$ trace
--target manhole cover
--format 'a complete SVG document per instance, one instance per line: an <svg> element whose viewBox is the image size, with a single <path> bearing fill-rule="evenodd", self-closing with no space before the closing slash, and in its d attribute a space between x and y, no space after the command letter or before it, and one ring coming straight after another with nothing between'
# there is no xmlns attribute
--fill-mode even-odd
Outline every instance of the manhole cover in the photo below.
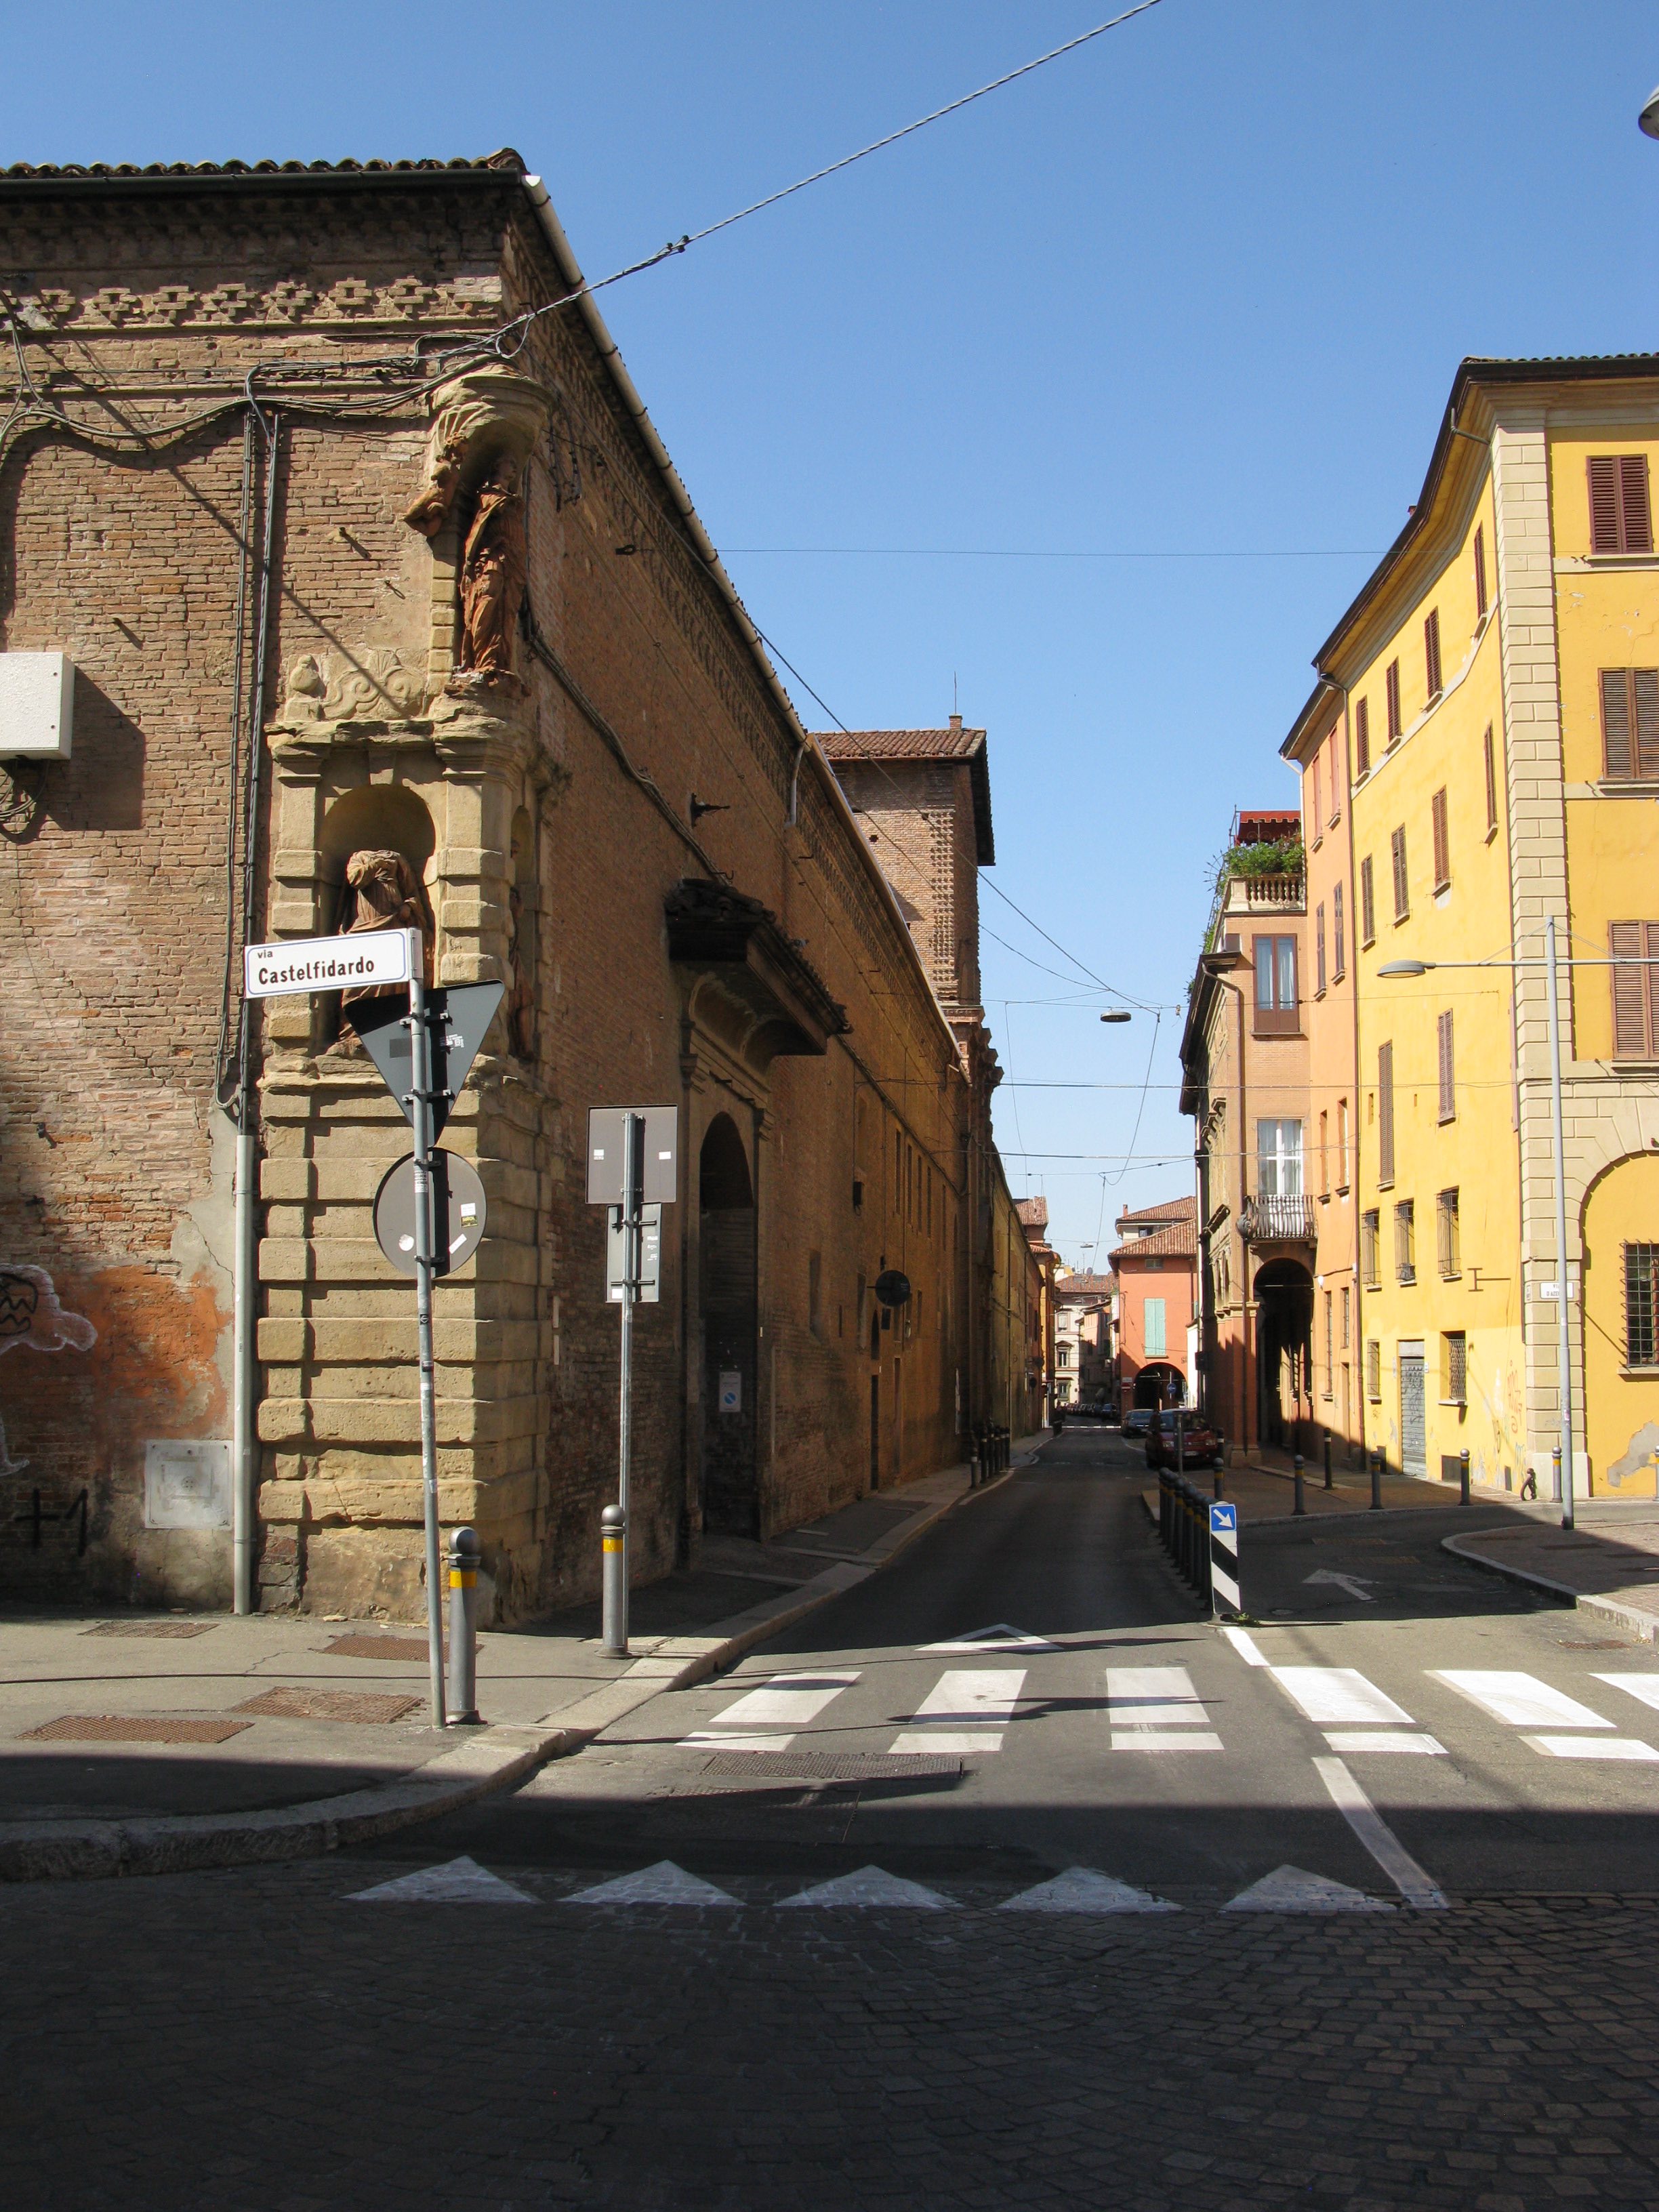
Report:
<svg viewBox="0 0 1659 2212"><path fill-rule="evenodd" d="M961 1775L961 1758L941 1754L843 1754L805 1753L750 1753L726 1752L715 1753L704 1765L703 1773L723 1778L740 1777L761 1783L771 1778L847 1781L879 1780Z"/></svg>
<svg viewBox="0 0 1659 2212"><path fill-rule="evenodd" d="M427 1642L409 1637L356 1633L338 1637L323 1648L326 1655L367 1659L425 1663L429 1654Z"/></svg>
<svg viewBox="0 0 1659 2212"><path fill-rule="evenodd" d="M167 1620L112 1621L104 1623L83 1632L92 1636L179 1639L189 1638L208 1632L215 1625L212 1621Z"/></svg>
<svg viewBox="0 0 1659 2212"><path fill-rule="evenodd" d="M86 1741L169 1743L220 1743L245 1730L252 1724L245 1721L221 1719L184 1719L65 1716L23 1733L27 1739L51 1741Z"/></svg>
<svg viewBox="0 0 1659 2212"><path fill-rule="evenodd" d="M392 1693L361 1692L278 1686L236 1706L236 1711L263 1717L325 1720L382 1724L397 1721L421 1704L421 1698Z"/></svg>

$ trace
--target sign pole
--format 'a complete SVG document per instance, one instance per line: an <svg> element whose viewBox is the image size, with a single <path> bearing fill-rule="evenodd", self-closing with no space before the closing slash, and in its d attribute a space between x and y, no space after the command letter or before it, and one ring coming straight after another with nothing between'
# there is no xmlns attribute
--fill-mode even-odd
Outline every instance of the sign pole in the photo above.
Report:
<svg viewBox="0 0 1659 2212"><path fill-rule="evenodd" d="M431 1705L434 1727L442 1730L446 1723L436 1455L432 1299L434 1267L432 1147L432 1064L423 976L423 945L419 930L408 931L410 968L408 1026L410 1036L411 1121L413 1129L416 1303L422 1492Z"/></svg>
<svg viewBox="0 0 1659 2212"><path fill-rule="evenodd" d="M643 1205L645 1116L631 1110L623 1117L623 1275L620 1307L618 1495L621 1571L605 1581L605 1617L603 1625L605 1649L610 1656L626 1656L629 1649L629 1538L633 1323L641 1284L641 1239Z"/></svg>

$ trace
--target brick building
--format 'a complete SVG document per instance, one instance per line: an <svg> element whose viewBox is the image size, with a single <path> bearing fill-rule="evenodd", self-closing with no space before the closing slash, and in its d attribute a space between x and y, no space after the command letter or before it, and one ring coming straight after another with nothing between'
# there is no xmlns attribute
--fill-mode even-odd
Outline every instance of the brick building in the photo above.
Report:
<svg viewBox="0 0 1659 2212"><path fill-rule="evenodd" d="M0 823L11 847L0 939L13 990L0 1090L0 1571L11 1589L186 1603L230 1596L226 1521L241 1495L264 1603L412 1617L422 1607L413 1301L372 1239L374 1193L409 1142L404 1120L331 998L269 1000L247 1032L259 1136L256 1343L233 1298L240 943L403 918L421 926L435 981L502 981L507 998L446 1134L483 1177L490 1223L477 1256L437 1293L442 1516L479 1527L496 1617L520 1619L592 1589L616 1459L616 1318L604 1302L603 1214L585 1203L582 1164L591 1104L673 1102L681 1113L681 1200L665 1212L662 1297L638 1322L633 1556L644 1579L692 1553L705 1527L768 1533L957 1458L966 1422L1008 1415L1007 1317L1039 1297L988 1132L994 1061L976 1005L976 945L951 1006L828 763L799 725L609 337L539 183L508 153L477 163L9 172L0 177L0 304L19 341L0 452L0 650L65 655L75 668L70 757L0 764ZM228 1449L239 1376L258 1432L240 1462ZM886 1268L908 1276L909 1304L879 1305L872 1285Z"/></svg>
<svg viewBox="0 0 1659 2212"><path fill-rule="evenodd" d="M1135 1407L1165 1407L1188 1403L1192 1396L1188 1335L1198 1310L1197 1282L1196 1202L1189 1197L1123 1212L1115 1224L1122 1243L1109 1255L1118 1285L1117 1382L1121 1413Z"/></svg>

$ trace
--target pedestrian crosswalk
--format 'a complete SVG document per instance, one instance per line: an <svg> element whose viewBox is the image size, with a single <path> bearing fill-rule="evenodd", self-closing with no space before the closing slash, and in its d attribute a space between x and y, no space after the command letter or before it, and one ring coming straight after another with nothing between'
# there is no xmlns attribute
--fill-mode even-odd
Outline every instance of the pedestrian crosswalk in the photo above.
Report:
<svg viewBox="0 0 1659 2212"><path fill-rule="evenodd" d="M687 1747L763 1753L785 1750L793 1743L795 1733L818 1717L832 1701L860 1680L859 1670L775 1674L763 1686L747 1693L726 1710L708 1729L694 1731L682 1741Z"/></svg>
<svg viewBox="0 0 1659 2212"><path fill-rule="evenodd" d="M1006 1668L947 1670L915 1712L910 1728L898 1735L890 1747L893 1754L937 1753L958 1754L994 1753L1002 1749L1003 1730L1012 1717L1027 1670Z"/></svg>
<svg viewBox="0 0 1659 2212"><path fill-rule="evenodd" d="M1108 1710L1111 1750L1147 1753L1221 1752L1224 1747L1186 1669L1179 1667L1121 1667L1107 1668Z"/></svg>

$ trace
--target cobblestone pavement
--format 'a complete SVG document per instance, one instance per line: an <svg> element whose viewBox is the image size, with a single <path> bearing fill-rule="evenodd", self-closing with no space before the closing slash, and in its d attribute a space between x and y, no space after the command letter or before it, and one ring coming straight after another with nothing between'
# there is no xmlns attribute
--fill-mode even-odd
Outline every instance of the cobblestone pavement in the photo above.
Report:
<svg viewBox="0 0 1659 2212"><path fill-rule="evenodd" d="M41 1886L6 1893L5 2123L9 2202L31 2212L143 2206L166 2212L379 2212L439 2204L464 2212L600 2206L635 2212L870 2212L878 2207L1349 2208L1517 2212L1563 2203L1659 2207L1659 2090L1647 2045L1659 1948L1659 1900L1483 1900L1443 1915L1246 1921L1198 1912L1101 1921L882 1911L795 1916L764 1908L777 1883L728 1881L747 1910L616 1911L557 1903L564 1879L501 1869L539 1899L537 1907L356 1904L348 1893L395 1868L358 1859L122 1884Z"/></svg>

